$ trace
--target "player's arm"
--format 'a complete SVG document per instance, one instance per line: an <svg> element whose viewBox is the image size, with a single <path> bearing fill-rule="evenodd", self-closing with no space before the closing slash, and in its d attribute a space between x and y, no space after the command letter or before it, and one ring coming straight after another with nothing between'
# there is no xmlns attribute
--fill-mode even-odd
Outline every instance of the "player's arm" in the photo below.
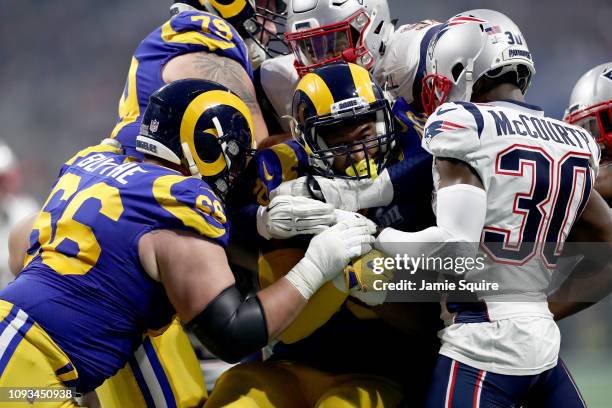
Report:
<svg viewBox="0 0 612 408"><path fill-rule="evenodd" d="M244 304L242 312L248 314L247 319L238 314L233 318L237 320L244 319L240 324L245 338L264 339L275 337L284 327L285 323L291 320L301 309L307 300L286 280L281 280L279 286L271 289L274 296L270 298L265 290L250 300L243 299L234 286L235 280L229 265L224 248L220 245L188 232L161 230L146 234L139 243L139 250L143 267L148 271L156 269L159 273L159 279L163 283L169 298L183 322L191 322L212 303L213 308L219 313L215 320L222 322L225 308L234 313L235 305L231 304L237 300ZM284 302L285 308L274 307L278 302ZM246 328L245 323L252 327ZM207 336L213 336L212 331ZM261 332L267 328L266 333Z"/></svg>
<svg viewBox="0 0 612 408"><path fill-rule="evenodd" d="M595 184L595 188L603 198L609 201L612 200L612 163L608 163L600 165L599 172Z"/></svg>
<svg viewBox="0 0 612 408"><path fill-rule="evenodd" d="M612 243L612 213L607 204L597 191L593 191L581 216L573 226L570 237L572 241L584 243L584 246L578 245L578 249L588 249L589 245L595 246L596 256L586 256L578 265L562 286L549 297L549 308L557 320L561 319L576 313L594 304L608 295L612 290L612 268L609 261L608 256L602 256L605 251L606 245L590 244L595 242ZM591 302L579 301L569 301L569 299L592 300Z"/></svg>
<svg viewBox="0 0 612 408"><path fill-rule="evenodd" d="M303 308L309 298L326 282L334 278L353 257L361 255L370 249L375 227L359 218L349 225L345 222L328 229L313 239L304 257L282 278L253 297L245 298L237 289L224 249L219 245L193 234L167 230L145 234L139 242L139 255L144 269L153 277L158 277L166 289L169 298L180 317L212 352L224 360L235 362L262 348L285 329Z"/></svg>
<svg viewBox="0 0 612 408"><path fill-rule="evenodd" d="M15 224L10 231L8 242L9 256L9 266L12 273L17 276L22 269L26 253L30 245L29 238L38 213L33 213Z"/></svg>
<svg viewBox="0 0 612 408"><path fill-rule="evenodd" d="M471 166L461 160L446 158L436 158L434 164L439 176L439 183L436 200L436 225L421 231L410 233L388 228L384 229L378 237L375 246L378 250L390 255L429 256L442 248L443 244L450 242L457 243L466 243L460 247L470 253L476 251L486 216L486 195L482 182Z"/></svg>
<svg viewBox="0 0 612 408"><path fill-rule="evenodd" d="M162 79L167 83L181 79L194 78L215 81L225 86L235 93L249 108L253 119L254 131L254 137L258 143L268 137L268 131L260 108L258 104L253 83L244 69L236 60L207 52L197 52L180 55L174 58L165 65L162 74Z"/></svg>

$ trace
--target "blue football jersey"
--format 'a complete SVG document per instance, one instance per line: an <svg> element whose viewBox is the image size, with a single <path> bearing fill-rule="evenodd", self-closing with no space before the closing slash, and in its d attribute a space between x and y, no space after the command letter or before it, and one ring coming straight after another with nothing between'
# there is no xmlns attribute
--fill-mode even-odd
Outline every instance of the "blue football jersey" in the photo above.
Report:
<svg viewBox="0 0 612 408"><path fill-rule="evenodd" d="M142 153L135 151L135 139L139 132L141 120L149 100L150 95L165 84L162 78L162 70L166 63L175 57L183 54L206 51L228 58L239 62L252 79L253 73L247 47L237 31L222 18L202 11L185 11L174 16L150 34L140 43L132 58L124 90L119 103L118 122L112 131L110 137L115 138L123 145L127 154L142 158Z"/></svg>
<svg viewBox="0 0 612 408"><path fill-rule="evenodd" d="M225 247L228 240L227 222L222 204L205 182L153 164L138 162L111 146L99 145L81 151L63 166L48 198L35 222L25 267L16 280L0 292L0 298L16 305L28 313L69 357L78 371L77 389L82 392L92 390L123 367L142 340L142 336L147 330L162 331L171 321L175 312L165 293L162 284L149 277L140 264L138 246L140 236L154 230L167 229L191 231Z"/></svg>

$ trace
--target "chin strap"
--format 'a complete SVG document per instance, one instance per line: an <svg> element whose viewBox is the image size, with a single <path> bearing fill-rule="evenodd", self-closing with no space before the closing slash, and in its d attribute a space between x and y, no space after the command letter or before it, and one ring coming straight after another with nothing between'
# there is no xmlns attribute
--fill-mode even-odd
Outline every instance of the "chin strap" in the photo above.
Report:
<svg viewBox="0 0 612 408"><path fill-rule="evenodd" d="M474 81L473 75L474 67L474 59L468 59L467 64L465 77L466 77L466 92L464 101L470 101L472 96Z"/></svg>
<svg viewBox="0 0 612 408"><path fill-rule="evenodd" d="M188 169L191 175L195 177L200 177L201 179L201 175L196 164L190 149L187 143L185 142L181 145L183 152L184 156L187 162Z"/></svg>

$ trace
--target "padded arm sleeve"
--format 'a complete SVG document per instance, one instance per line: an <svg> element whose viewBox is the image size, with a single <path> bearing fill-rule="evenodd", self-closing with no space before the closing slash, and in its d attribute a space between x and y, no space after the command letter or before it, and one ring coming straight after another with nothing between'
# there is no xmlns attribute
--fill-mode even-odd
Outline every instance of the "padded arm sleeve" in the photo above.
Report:
<svg viewBox="0 0 612 408"><path fill-rule="evenodd" d="M485 220L487 204L486 194L483 189L465 184L458 184L440 189L437 194L436 212L437 216L437 226L428 228L419 232L409 233L389 228L383 230L375 243L375 248L389 255L428 256L433 256L452 251L454 256L475 256L477 247ZM455 243L452 245L445 245L448 243Z"/></svg>
<svg viewBox="0 0 612 408"><path fill-rule="evenodd" d="M268 341L268 333L264 311L258 297L244 298L233 284L223 291L198 315L186 325L210 351L222 360L232 363L237 362L267 345Z"/></svg>

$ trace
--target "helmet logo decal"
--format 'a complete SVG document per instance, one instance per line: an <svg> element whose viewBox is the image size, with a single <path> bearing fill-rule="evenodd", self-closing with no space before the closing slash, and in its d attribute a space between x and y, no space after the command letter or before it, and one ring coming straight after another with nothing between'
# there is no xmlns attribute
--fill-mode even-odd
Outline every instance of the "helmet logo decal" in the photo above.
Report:
<svg viewBox="0 0 612 408"><path fill-rule="evenodd" d="M436 45L439 40L451 27L465 24L469 23L473 23L482 24L487 23L486 21L475 17L467 16L455 16L450 19L441 25L440 29L431 41L428 48L428 54L431 60L433 57L433 51Z"/></svg>
<svg viewBox="0 0 612 408"><path fill-rule="evenodd" d="M612 69L608 69L607 71L604 71L603 76L608 79L611 80L612 80Z"/></svg>
<svg viewBox="0 0 612 408"><path fill-rule="evenodd" d="M331 105L331 115L339 115L348 111L353 112L363 110L369 108L369 104L367 100L361 96L359 97L342 100Z"/></svg>
<svg viewBox="0 0 612 408"><path fill-rule="evenodd" d="M159 127L159 122L157 119L153 119L150 123L149 128L150 132L153 133L157 132L157 131Z"/></svg>

